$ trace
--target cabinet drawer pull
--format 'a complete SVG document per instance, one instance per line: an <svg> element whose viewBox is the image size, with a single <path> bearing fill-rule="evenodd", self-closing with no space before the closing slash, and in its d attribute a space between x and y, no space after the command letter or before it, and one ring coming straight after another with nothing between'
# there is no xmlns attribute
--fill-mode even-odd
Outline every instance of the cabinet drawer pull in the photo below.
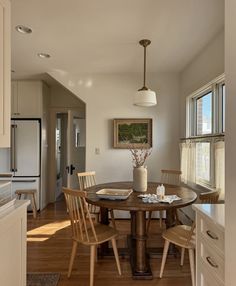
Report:
<svg viewBox="0 0 236 286"><path fill-rule="evenodd" d="M210 256L207 256L206 259L207 261L212 267L217 268L218 268L218 265L214 262Z"/></svg>
<svg viewBox="0 0 236 286"><path fill-rule="evenodd" d="M218 236L209 230L206 231L207 234L211 239L218 240Z"/></svg>

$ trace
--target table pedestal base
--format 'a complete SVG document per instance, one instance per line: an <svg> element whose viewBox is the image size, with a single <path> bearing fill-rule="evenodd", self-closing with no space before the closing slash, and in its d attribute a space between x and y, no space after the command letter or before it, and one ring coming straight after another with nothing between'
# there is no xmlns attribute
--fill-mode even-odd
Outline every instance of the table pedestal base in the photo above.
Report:
<svg viewBox="0 0 236 286"><path fill-rule="evenodd" d="M130 250L130 259L133 277L133 279L142 279L144 280L149 279L149 280L153 278L152 273L149 262L148 256L146 250L146 242L147 238L146 227L146 215L145 211L132 211L130 212L131 216L131 236L128 237L128 246Z"/></svg>
<svg viewBox="0 0 236 286"><path fill-rule="evenodd" d="M129 251L130 261L132 273L132 278L136 280L149 280L153 279L153 277L150 265L148 261L149 261L149 258L147 253L146 255L146 265L145 269L141 271L137 271L136 262L137 261L136 254L136 242L134 238L133 240L130 234L127 238L128 247Z"/></svg>

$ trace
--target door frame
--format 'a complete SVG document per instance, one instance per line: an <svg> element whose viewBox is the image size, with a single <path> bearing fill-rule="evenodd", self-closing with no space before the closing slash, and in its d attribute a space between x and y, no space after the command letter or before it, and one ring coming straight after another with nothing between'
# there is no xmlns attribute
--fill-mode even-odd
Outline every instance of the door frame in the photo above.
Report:
<svg viewBox="0 0 236 286"><path fill-rule="evenodd" d="M64 113L68 114L69 109L70 110L78 112L84 115L85 120L86 120L86 116L84 111L80 108L79 107L75 108L62 107L58 108L53 107L49 109L49 118L50 122L49 133L49 158L48 162L49 168L49 202L55 202L56 179L57 172L56 167L56 146L55 142L56 138L56 132L55 134L56 124L57 114L60 113ZM86 168L86 159L87 155L85 150L85 170Z"/></svg>

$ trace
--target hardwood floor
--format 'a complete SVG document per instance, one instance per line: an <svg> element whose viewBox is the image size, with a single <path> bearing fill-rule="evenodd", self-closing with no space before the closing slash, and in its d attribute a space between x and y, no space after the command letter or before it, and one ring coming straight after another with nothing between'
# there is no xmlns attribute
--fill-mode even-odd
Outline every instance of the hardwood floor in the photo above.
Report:
<svg viewBox="0 0 236 286"><path fill-rule="evenodd" d="M70 225L67 214L64 201L60 200L54 204L51 204L38 215L37 219L33 219L32 215L28 214L27 251L27 272L58 272L61 274L58 286L80 286L89 285L89 247L79 246L72 273L71 278L67 279L67 273L72 244L71 237ZM180 266L180 257L175 257L172 255L168 256L163 278L158 278L160 269L161 259L161 255L151 255L151 265L154 277L153 280L145 281L144 280L138 281L132 279L128 255L120 253L120 260L122 272L122 276L119 276L117 271L114 257L106 257L98 260L95 266L95 286L102 286L106 285L119 286L133 285L184 286L191 286L191 279L188 258L186 254L185 263L183 267ZM151 224L148 242L148 247L155 247L162 246L163 242L160 235L162 230L160 229L158 221L152 221ZM117 244L121 248L126 247L126 236L130 231L130 224L129 220L117 220L117 227L120 232Z"/></svg>

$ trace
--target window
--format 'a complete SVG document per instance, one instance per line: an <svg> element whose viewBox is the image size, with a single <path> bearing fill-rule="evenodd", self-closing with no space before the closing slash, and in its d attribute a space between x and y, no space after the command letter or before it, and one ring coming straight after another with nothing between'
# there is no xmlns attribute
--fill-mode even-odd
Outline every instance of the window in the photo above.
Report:
<svg viewBox="0 0 236 286"><path fill-rule="evenodd" d="M206 185L210 185L211 176L210 171L210 161L211 155L210 157L211 149L210 142L200 142L196 143L196 182L200 184L202 183Z"/></svg>
<svg viewBox="0 0 236 286"><path fill-rule="evenodd" d="M196 123L197 135L207 134L211 134L212 132L212 92L210 92L206 94L197 98L196 99Z"/></svg>
<svg viewBox="0 0 236 286"><path fill-rule="evenodd" d="M222 132L225 132L225 84L222 84L221 87L221 98L222 102L221 106L222 110L221 108L222 116L221 115L222 122Z"/></svg>
<svg viewBox="0 0 236 286"><path fill-rule="evenodd" d="M219 175L219 168L215 165L219 164L218 155L216 155L219 146L218 142L223 140L225 129L225 87L224 78L222 75L187 98L187 120L186 124L187 128L186 136L191 142L191 153L194 149L194 155L192 154L189 161L190 161L189 165L194 172L194 177L191 173L191 178L194 178L194 183L210 188L215 188L217 185L217 178ZM190 145L185 144L185 148ZM224 156L219 157L224 160ZM225 162L220 162L223 166ZM186 177L184 181L189 181ZM224 146L223 148L223 152L224 154ZM185 149L186 153L188 153Z"/></svg>

